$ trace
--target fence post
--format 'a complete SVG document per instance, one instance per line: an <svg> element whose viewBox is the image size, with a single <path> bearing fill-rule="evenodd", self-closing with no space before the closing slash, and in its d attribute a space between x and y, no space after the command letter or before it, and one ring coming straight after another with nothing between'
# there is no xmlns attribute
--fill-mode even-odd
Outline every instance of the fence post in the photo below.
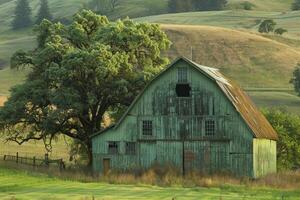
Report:
<svg viewBox="0 0 300 200"><path fill-rule="evenodd" d="M48 153L46 153L45 156L45 164L48 168L49 166L49 160Z"/></svg>
<svg viewBox="0 0 300 200"><path fill-rule="evenodd" d="M18 160L19 156L17 151L16 156L16 163L18 163Z"/></svg>

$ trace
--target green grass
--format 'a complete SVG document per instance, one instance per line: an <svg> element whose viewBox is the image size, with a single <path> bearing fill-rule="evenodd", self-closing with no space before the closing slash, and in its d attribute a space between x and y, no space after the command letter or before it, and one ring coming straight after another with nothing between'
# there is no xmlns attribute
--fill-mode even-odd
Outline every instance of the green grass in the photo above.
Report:
<svg viewBox="0 0 300 200"><path fill-rule="evenodd" d="M198 12L181 13L160 15L138 18L137 21L144 21L156 23L170 24L193 25L205 25L222 27L236 29L245 29L255 31L257 31L259 23L264 19L269 18L274 19L279 27L286 28L289 32L285 35L294 38L299 39L300 33L300 11L288 12L283 13L281 12L252 11L238 10L228 10L226 11Z"/></svg>
<svg viewBox="0 0 300 200"><path fill-rule="evenodd" d="M149 200L154 199L169 200L173 199L180 200L195 199L207 200L220 199L225 200L234 199L238 200L243 199L248 200L252 199L259 200L280 200L283 198L287 200L299 199L300 191L298 190L284 190L264 188L250 188L243 186L235 186L225 185L219 188L206 188L194 187L190 188L176 187L163 187L143 185L118 185L103 183L84 183L73 181L66 181L54 178L48 177L42 174L24 172L15 170L9 170L4 168L0 168L0 199L9 200L13 199L24 200L63 200L70 199L74 200L111 199L145 199Z"/></svg>
<svg viewBox="0 0 300 200"><path fill-rule="evenodd" d="M119 5L113 13L109 14L111 18L126 17L126 16L135 17L154 15L167 12L167 0L122 0ZM66 1L54 0L49 0L49 6L51 11L55 18L69 18L79 9L83 7L83 3L90 1L88 0L70 0ZM290 10L293 0L247 0L255 5L255 10L262 11L286 11ZM11 0L0 0L0 32L9 28L13 17L13 13L15 5L15 1ZM37 13L39 6L39 0L30 0L30 5L33 11L33 20ZM236 7L240 4L246 0L229 0L228 3L227 9L230 9Z"/></svg>
<svg viewBox="0 0 300 200"><path fill-rule="evenodd" d="M248 91L249 96L251 97L256 104L263 108L265 107L270 108L281 108L285 109L289 112L293 113L298 114L300 115L300 107L299 109L300 101L300 97L299 97L294 94L288 92L276 91Z"/></svg>

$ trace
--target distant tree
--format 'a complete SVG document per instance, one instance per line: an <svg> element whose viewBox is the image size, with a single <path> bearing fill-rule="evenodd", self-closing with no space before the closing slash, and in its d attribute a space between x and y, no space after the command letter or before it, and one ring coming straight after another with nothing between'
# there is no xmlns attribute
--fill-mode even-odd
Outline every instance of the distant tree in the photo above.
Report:
<svg viewBox="0 0 300 200"><path fill-rule="evenodd" d="M274 33L278 35L282 35L287 32L288 32L286 29L282 28L278 28L276 29L275 29Z"/></svg>
<svg viewBox="0 0 300 200"><path fill-rule="evenodd" d="M194 0L184 0L186 1L178 0L169 0L168 3L169 12L171 13L186 12L192 11L194 10L193 1Z"/></svg>
<svg viewBox="0 0 300 200"><path fill-rule="evenodd" d="M227 0L192 0L192 5L193 3L194 10L201 11L219 10L223 10L227 4Z"/></svg>
<svg viewBox="0 0 300 200"><path fill-rule="evenodd" d="M121 0L110 0L110 4L112 9L113 12L118 5L119 5L120 1Z"/></svg>
<svg viewBox="0 0 300 200"><path fill-rule="evenodd" d="M227 3L227 0L210 0L210 10L222 10L226 7Z"/></svg>
<svg viewBox="0 0 300 200"><path fill-rule="evenodd" d="M34 140L43 140L46 147L51 148L51 141L61 135L68 136L81 145L81 149L85 150L90 165L92 161L92 147L91 136L104 128L103 124L105 114L113 110L117 111L129 105L150 79L163 69L169 60L161 53L169 48L170 42L165 34L157 24L137 23L127 19L111 22L104 16L97 15L91 11L83 10L75 15L71 25L67 26L45 20L36 28L37 36L37 45L34 51L17 51L11 59L11 68L31 67L28 77L24 83L13 88L10 97L4 107L0 107L0 132L4 132L6 139L21 144Z"/></svg>
<svg viewBox="0 0 300 200"><path fill-rule="evenodd" d="M48 0L40 0L40 8L38 12L36 23L36 24L40 24L44 18L45 19L52 21L50 20L52 20L52 16L50 12L48 4Z"/></svg>
<svg viewBox="0 0 300 200"><path fill-rule="evenodd" d="M295 71L294 69L292 80L291 78L290 83L292 83L294 87L295 92L299 95L297 96L300 96L300 63L295 67Z"/></svg>
<svg viewBox="0 0 300 200"><path fill-rule="evenodd" d="M28 27L32 25L31 14L31 9L27 0L17 0L16 3L16 5L14 13L14 18L12 22L12 28L15 29L20 29Z"/></svg>
<svg viewBox="0 0 300 200"><path fill-rule="evenodd" d="M248 1L243 2L241 4L243 9L246 10L252 10L253 8L254 6L255 8L255 5Z"/></svg>
<svg viewBox="0 0 300 200"><path fill-rule="evenodd" d="M260 24L258 32L259 31L261 33L266 33L273 32L275 28L276 24L276 22L272 21L274 20L268 19L266 20L265 20Z"/></svg>
<svg viewBox="0 0 300 200"><path fill-rule="evenodd" d="M266 110L263 110L263 112L270 123L278 134L279 138L277 142L277 166L279 170L292 169L300 169L300 117L296 115L288 113L285 110L273 109Z"/></svg>
<svg viewBox="0 0 300 200"><path fill-rule="evenodd" d="M107 14L111 12L114 12L116 7L119 5L120 1L121 0L91 0L83 7L88 8L99 14Z"/></svg>
<svg viewBox="0 0 300 200"><path fill-rule="evenodd" d="M300 0L295 0L293 4L292 5L292 10L300 10Z"/></svg>

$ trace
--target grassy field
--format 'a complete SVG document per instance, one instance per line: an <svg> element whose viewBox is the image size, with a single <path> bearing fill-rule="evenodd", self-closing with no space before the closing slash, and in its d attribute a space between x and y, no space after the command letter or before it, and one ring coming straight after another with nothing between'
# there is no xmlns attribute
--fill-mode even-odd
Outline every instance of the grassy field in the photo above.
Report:
<svg viewBox="0 0 300 200"><path fill-rule="evenodd" d="M116 18L129 16L132 17L136 17L154 15L168 12L167 3L168 0L122 0L119 5L114 12L109 14L110 17L114 19ZM90 0L71 0L65 1L53 0L49 0L49 6L52 13L55 18L70 18L78 9L82 8L84 3L88 2ZM292 0L247 0L247 1L251 2L254 6L254 10L261 11L287 11L291 9ZM0 0L0 32L8 29L12 20L13 12L15 5L15 0ZM229 0L228 3L227 9L233 9L238 8L240 4L246 0L233 0ZM30 5L33 11L33 18L36 16L39 5L39 0L31 0Z"/></svg>
<svg viewBox="0 0 300 200"><path fill-rule="evenodd" d="M144 21L156 23L169 24L194 25L205 25L222 27L236 29L245 29L255 31L257 31L259 23L264 19L269 18L274 19L276 22L278 27L282 27L288 29L289 33L285 35L294 38L299 39L300 33L300 11L288 12L278 12L256 11L234 10L226 10L228 11L196 12L183 13L169 14L159 15L139 18L137 21Z"/></svg>
<svg viewBox="0 0 300 200"><path fill-rule="evenodd" d="M234 199L238 200L242 199L247 200L271 200L282 199L289 200L298 199L300 192L299 190L286 190L263 188L251 188L244 186L233 186L227 185L217 188L204 188L198 187L184 188L179 186L171 187L163 187L143 185L121 185L102 183L84 183L73 181L66 181L46 176L42 174L31 173L14 170L9 170L4 168L0 168L0 199L7 200L17 199L24 200L51 200L69 199L76 200L124 199L140 199L183 200L193 199L210 200L220 199L225 200Z"/></svg>
<svg viewBox="0 0 300 200"><path fill-rule="evenodd" d="M249 32L217 27L209 26L177 25L167 25L162 25L162 27L167 33L173 44L168 54L172 59L179 55L183 55L189 58L193 57L193 60L203 65L219 68L225 75L237 81L242 87L254 87L258 88L265 87L290 87L289 82L292 76L292 72L297 63L300 62L300 52L296 42L293 46L289 46L289 42L294 40L291 39L279 41L278 37L274 40L267 38L262 35Z"/></svg>

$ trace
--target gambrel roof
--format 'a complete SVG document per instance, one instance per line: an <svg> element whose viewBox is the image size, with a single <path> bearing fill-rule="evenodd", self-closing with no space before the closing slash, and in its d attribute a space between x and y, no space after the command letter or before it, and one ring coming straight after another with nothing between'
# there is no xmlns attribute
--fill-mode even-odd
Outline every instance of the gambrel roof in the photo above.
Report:
<svg viewBox="0 0 300 200"><path fill-rule="evenodd" d="M220 73L218 69L208 67L200 65L184 57L181 57L177 59L165 69L160 73L148 84L127 110L117 124L109 128L117 128L122 122L135 104L140 98L147 89L151 83L164 73L170 68L180 61L184 61L188 63L193 67L210 79L216 83L217 85L229 100L251 130L255 138L262 138L274 140L278 140L278 136L276 132L265 117L259 110L255 105L248 95L235 83ZM107 129L93 135L95 136L106 131Z"/></svg>

